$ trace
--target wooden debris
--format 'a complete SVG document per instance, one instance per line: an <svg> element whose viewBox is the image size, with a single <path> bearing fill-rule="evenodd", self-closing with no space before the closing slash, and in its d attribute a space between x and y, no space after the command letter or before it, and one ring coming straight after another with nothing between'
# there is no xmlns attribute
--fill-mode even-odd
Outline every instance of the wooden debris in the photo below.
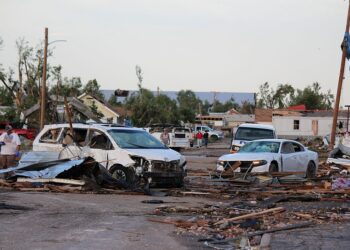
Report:
<svg viewBox="0 0 350 250"><path fill-rule="evenodd" d="M217 222L214 224L217 225L222 224L226 222L230 222L237 221L245 219L257 218L270 213L280 213L285 211L285 208L281 207L276 207L278 208L273 208L261 211L262 212L256 212L239 216L227 219L224 219Z"/></svg>
<svg viewBox="0 0 350 250"><path fill-rule="evenodd" d="M304 222L306 223L295 224L289 225L282 227L271 229L263 231L260 231L248 234L248 237L257 236L255 235L260 235L268 233L273 233L273 232L289 230L293 229L302 228L310 226L314 224L314 222Z"/></svg>
<svg viewBox="0 0 350 250"><path fill-rule="evenodd" d="M39 183L57 183L62 184L77 185L81 186L85 185L85 181L79 180L70 179L54 178L47 179L41 178L36 179L22 178L17 178L17 182L22 182Z"/></svg>

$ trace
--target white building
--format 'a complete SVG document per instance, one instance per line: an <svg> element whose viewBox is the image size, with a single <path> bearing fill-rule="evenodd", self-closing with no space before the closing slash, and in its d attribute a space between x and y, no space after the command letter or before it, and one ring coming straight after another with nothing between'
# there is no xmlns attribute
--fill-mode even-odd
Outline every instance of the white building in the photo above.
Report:
<svg viewBox="0 0 350 250"><path fill-rule="evenodd" d="M276 130L277 135L280 137L287 137L310 136L324 136L331 133L331 131L333 120L333 111L305 111L298 114L295 112L289 115L279 115L273 114L272 119L272 123ZM342 123L343 131L346 131L347 121L347 111L339 111L338 122Z"/></svg>

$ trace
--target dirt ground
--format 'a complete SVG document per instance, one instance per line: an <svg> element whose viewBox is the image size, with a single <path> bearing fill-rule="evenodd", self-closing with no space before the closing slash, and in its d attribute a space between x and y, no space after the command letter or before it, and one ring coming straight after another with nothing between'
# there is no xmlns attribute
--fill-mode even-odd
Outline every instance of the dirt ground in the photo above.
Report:
<svg viewBox="0 0 350 250"><path fill-rule="evenodd" d="M40 192L20 192L0 190L0 249L210 249L198 241L199 237L191 235L177 235L173 225L159 223L148 220L155 217L154 210L160 204L149 204L141 202L147 200L161 200L166 204L193 206L208 204L214 204L220 202L220 198L190 197L180 197L166 196L163 189L153 189L153 196L141 195L131 195L71 194ZM303 229L291 230L272 234L270 245L272 249L349 249L350 243L350 222L344 223L319 225ZM209 170L214 168L217 157L228 152L228 140L210 145L209 148L194 148L185 151L189 169L202 169ZM314 203L302 203L293 202L284 204L289 209L303 209L307 206L314 206ZM336 202L321 204L325 206L344 207L348 208L350 205Z"/></svg>

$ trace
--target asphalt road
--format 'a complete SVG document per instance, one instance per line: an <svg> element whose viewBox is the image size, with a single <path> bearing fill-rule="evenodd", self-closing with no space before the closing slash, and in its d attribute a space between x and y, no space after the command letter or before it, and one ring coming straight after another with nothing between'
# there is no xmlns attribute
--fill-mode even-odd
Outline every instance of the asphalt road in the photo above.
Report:
<svg viewBox="0 0 350 250"><path fill-rule="evenodd" d="M178 240L174 232L174 226L148 221L155 207L160 205L141 203L142 200L154 199L154 197L139 195L108 195L40 193L16 192L0 192L0 249L178 249L188 249L189 242ZM188 198L161 197L163 201L168 202L195 205L203 199Z"/></svg>

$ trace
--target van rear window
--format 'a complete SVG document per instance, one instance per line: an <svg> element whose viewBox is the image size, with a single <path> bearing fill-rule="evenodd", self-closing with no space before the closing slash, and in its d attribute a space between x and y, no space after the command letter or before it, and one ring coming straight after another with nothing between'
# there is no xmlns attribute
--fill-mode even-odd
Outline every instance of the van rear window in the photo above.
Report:
<svg viewBox="0 0 350 250"><path fill-rule="evenodd" d="M235 140L244 140L248 141L262 139L274 139L274 131L272 130L267 129L253 128L241 127L239 128L238 128L236 133L235 136Z"/></svg>

